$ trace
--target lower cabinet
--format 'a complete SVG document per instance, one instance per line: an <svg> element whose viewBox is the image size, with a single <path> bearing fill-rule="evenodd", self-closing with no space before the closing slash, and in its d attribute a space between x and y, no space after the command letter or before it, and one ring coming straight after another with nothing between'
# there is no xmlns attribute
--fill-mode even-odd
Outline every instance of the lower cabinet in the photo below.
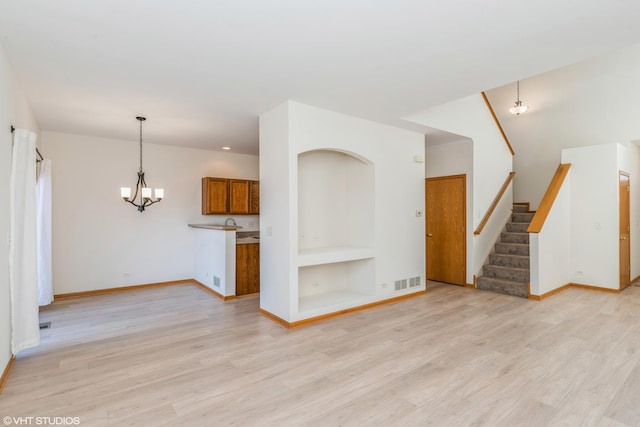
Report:
<svg viewBox="0 0 640 427"><path fill-rule="evenodd" d="M260 260L259 243L251 243L247 244L236 244L236 296L245 295L260 292Z"/></svg>

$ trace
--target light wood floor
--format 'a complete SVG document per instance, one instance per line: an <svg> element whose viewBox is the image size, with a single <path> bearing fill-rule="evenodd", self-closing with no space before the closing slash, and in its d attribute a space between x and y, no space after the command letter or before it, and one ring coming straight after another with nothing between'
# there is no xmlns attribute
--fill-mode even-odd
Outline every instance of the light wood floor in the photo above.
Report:
<svg viewBox="0 0 640 427"><path fill-rule="evenodd" d="M619 295L571 288L542 302L445 285L431 284L427 295L340 317L289 331L258 314L257 296L224 303L192 285L177 286L59 301L41 314L41 321L52 321L52 329L44 331L41 347L22 353L0 399L0 416L79 416L82 426L106 425L127 426L470 426L640 426L640 288L632 286Z"/></svg>

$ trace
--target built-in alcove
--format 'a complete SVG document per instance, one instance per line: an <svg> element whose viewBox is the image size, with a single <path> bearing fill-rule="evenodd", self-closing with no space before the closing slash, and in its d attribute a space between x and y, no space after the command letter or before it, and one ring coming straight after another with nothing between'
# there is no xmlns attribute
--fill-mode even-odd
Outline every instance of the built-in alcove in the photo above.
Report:
<svg viewBox="0 0 640 427"><path fill-rule="evenodd" d="M352 153L330 150L314 150L298 154L298 312L305 315L316 315L358 304L358 300L375 294L374 205L375 184L373 163Z"/></svg>
<svg viewBox="0 0 640 427"><path fill-rule="evenodd" d="M335 311L360 304L360 300L375 295L375 260L372 258L353 261L316 265L299 268L299 291L298 312L306 315L313 316Z"/></svg>
<svg viewBox="0 0 640 427"><path fill-rule="evenodd" d="M298 240L301 256L308 249L343 247L372 247L374 230L374 165L366 160L343 152L328 150L315 150L299 154L298 159Z"/></svg>

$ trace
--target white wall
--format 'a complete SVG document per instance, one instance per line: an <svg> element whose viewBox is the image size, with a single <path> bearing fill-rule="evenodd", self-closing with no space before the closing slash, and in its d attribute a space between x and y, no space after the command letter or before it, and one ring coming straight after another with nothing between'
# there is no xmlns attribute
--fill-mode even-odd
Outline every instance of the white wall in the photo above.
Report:
<svg viewBox="0 0 640 427"><path fill-rule="evenodd" d="M526 79L520 80L520 93L523 103L530 106L530 110L519 116L510 115L507 110L512 106L516 96L516 83L486 91L487 95L515 151L514 168L517 174L514 180L514 197L516 201L530 202L532 209L536 209L561 159L562 149L619 142L624 143L640 139L640 107L636 94L640 93L640 45L635 45L616 52Z"/></svg>
<svg viewBox="0 0 640 427"><path fill-rule="evenodd" d="M619 288L618 231L618 144L606 144L562 150L562 163L571 163L571 186L570 203L571 215L570 238L571 258L569 272L569 282L613 289Z"/></svg>
<svg viewBox="0 0 640 427"><path fill-rule="evenodd" d="M373 163L375 172L374 227L372 231L375 253L375 280L376 294L370 297L369 302L395 296L392 285L383 289L382 284L389 284L398 279L416 276L422 277L422 287L411 291L424 289L424 218L415 216L415 210L424 210L424 165L413 161L414 154L424 156L424 135L293 102L287 102L262 116L260 125L261 187L265 191L279 190L278 200L269 202L261 207L261 228L264 237L266 228L272 227L273 236L261 238L262 252L269 252L273 265L266 269L261 269L261 307L289 321L297 320L298 279L297 257L298 243L298 204L297 169L298 155L303 152L326 149L355 153ZM289 277L283 284L287 268ZM270 290L265 292L263 284Z"/></svg>
<svg viewBox="0 0 640 427"><path fill-rule="evenodd" d="M508 175L512 170L512 156L489 111L481 95L479 94L457 100L405 118L405 120L464 136L473 139L473 193L474 207L473 220L474 228L478 226Z"/></svg>
<svg viewBox="0 0 640 427"><path fill-rule="evenodd" d="M630 181L631 195L630 199L631 205L631 213L630 217L631 231L631 280L640 277L640 176L640 147L636 144L628 144L627 147L630 166Z"/></svg>
<svg viewBox="0 0 640 427"><path fill-rule="evenodd" d="M260 247L260 306L265 310L283 319L290 319L290 309L294 298L289 291L290 282L297 279L297 272L291 267L297 250L297 245L294 241L298 236L292 232L297 229L297 203L290 202L292 181L291 172L297 159L289 155L290 145L289 123L290 103L284 103L260 116L259 128L260 140L260 228L261 232Z"/></svg>
<svg viewBox="0 0 640 427"><path fill-rule="evenodd" d="M193 228L191 233L194 240L194 265L195 265L193 277L202 284L217 292L223 296L232 296L236 294L236 242L235 231L214 230L197 228ZM216 287L215 277L219 278L219 283Z"/></svg>
<svg viewBox="0 0 640 427"><path fill-rule="evenodd" d="M9 189L11 158L12 138L10 131L10 125L20 128L28 129L35 132L39 132L38 126L23 93L16 80L10 65L5 55L4 50L0 44L0 373L3 371L11 357L11 318L8 262L9 206Z"/></svg>
<svg viewBox="0 0 640 427"><path fill-rule="evenodd" d="M541 295L570 283L571 253L570 249L571 243L571 168L543 225L542 230L538 233L530 233L530 291L532 295Z"/></svg>
<svg viewBox="0 0 640 427"><path fill-rule="evenodd" d="M53 160L53 247L54 293L58 294L193 278L194 274L194 230L187 227L188 223L224 223L225 216L201 216L201 177L214 176L245 179L258 179L258 157L145 143L143 147L143 165L149 186L165 188L165 199L142 213L119 197L119 187L134 186L137 179L138 159L138 142L115 140L45 131L42 135L42 154ZM255 229L259 219L255 216L235 216L238 224ZM151 120L146 122L147 127L154 125ZM137 125L132 118L132 127Z"/></svg>
<svg viewBox="0 0 640 427"><path fill-rule="evenodd" d="M473 141L468 138L463 138L450 142L433 145L429 143L429 138L427 135L425 147L425 178L465 174L466 176L466 246L467 250L466 257L466 283L472 284L474 271L470 266L474 265L473 258L474 255L473 246L474 235L473 220Z"/></svg>
<svg viewBox="0 0 640 427"><path fill-rule="evenodd" d="M472 233L478 226L512 169L512 156L481 95L479 94L464 98L406 117L405 120L467 137L472 140L472 184L469 189L472 193L472 204L468 209L472 223L468 230ZM474 274L478 274L507 220L512 208L512 186L510 186L503 197L480 235L472 235L472 244L467 246L468 257L467 264L467 282L471 284ZM448 163L439 166L439 170L457 170L456 148L450 148L452 154L442 159Z"/></svg>

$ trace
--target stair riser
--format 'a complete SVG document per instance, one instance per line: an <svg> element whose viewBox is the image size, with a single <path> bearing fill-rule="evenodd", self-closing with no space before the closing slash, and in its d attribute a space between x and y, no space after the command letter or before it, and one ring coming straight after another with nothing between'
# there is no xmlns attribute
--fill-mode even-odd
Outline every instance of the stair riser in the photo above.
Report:
<svg viewBox="0 0 640 427"><path fill-rule="evenodd" d="M527 213L529 212L528 207L527 205L522 205L514 204L513 207L513 212L516 213Z"/></svg>
<svg viewBox="0 0 640 427"><path fill-rule="evenodd" d="M516 282L529 283L529 270L513 269L508 267L488 265L483 267L483 275L489 277L507 280Z"/></svg>
<svg viewBox="0 0 640 427"><path fill-rule="evenodd" d="M521 268L526 268L528 269L530 265L528 257L516 257L507 255L497 254L491 254L489 257L489 264L493 265L497 265L510 267Z"/></svg>
<svg viewBox="0 0 640 427"><path fill-rule="evenodd" d="M530 246L526 245L507 243L496 243L495 248L495 253L500 254L507 254L527 256L529 255L529 247Z"/></svg>
<svg viewBox="0 0 640 427"><path fill-rule="evenodd" d="M511 222L523 222L530 223L533 218L534 213L514 213L512 214L511 215Z"/></svg>
<svg viewBox="0 0 640 427"><path fill-rule="evenodd" d="M512 213L512 222L525 223L530 223L534 215L534 213Z"/></svg>
<svg viewBox="0 0 640 427"><path fill-rule="evenodd" d="M509 232L522 233L526 233L529 225L528 223L516 223L510 222L506 224L506 231Z"/></svg>
<svg viewBox="0 0 640 427"><path fill-rule="evenodd" d="M490 291L506 294L520 297L527 298L529 289L528 283L518 284L514 284L501 282L491 281L482 277L478 277L476 282L477 288Z"/></svg>
<svg viewBox="0 0 640 427"><path fill-rule="evenodd" d="M506 232L508 233L501 233L501 240L499 240L503 243L515 243L528 244L529 242L529 234L527 233L510 233Z"/></svg>

